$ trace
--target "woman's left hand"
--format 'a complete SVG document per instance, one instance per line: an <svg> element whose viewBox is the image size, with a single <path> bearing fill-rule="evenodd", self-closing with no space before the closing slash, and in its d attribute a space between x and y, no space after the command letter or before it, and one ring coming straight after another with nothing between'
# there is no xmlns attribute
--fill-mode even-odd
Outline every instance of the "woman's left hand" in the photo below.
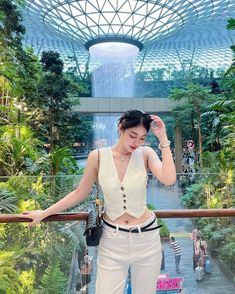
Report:
<svg viewBox="0 0 235 294"><path fill-rule="evenodd" d="M156 137L158 138L160 142L164 142L168 140L166 132L165 124L164 123L160 117L155 115L150 115L152 120L154 120L151 123L151 130Z"/></svg>

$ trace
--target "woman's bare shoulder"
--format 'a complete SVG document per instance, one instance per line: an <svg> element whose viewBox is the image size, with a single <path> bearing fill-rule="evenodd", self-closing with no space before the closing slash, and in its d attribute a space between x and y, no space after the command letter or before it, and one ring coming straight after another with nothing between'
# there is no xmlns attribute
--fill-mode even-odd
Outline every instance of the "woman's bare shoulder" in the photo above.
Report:
<svg viewBox="0 0 235 294"><path fill-rule="evenodd" d="M95 149L93 150L89 153L88 158L88 164L91 164L95 166L96 168L98 165L98 153L101 158L101 153L104 152L105 149L107 149L107 147L103 147L105 148Z"/></svg>
<svg viewBox="0 0 235 294"><path fill-rule="evenodd" d="M98 157L98 149L94 149L96 150L93 150L89 153L88 158L94 159Z"/></svg>
<svg viewBox="0 0 235 294"><path fill-rule="evenodd" d="M148 156L149 155L156 153L153 149L154 148L152 148L149 146L142 146L142 148L144 155Z"/></svg>
<svg viewBox="0 0 235 294"><path fill-rule="evenodd" d="M98 163L98 150L92 150L89 154L87 160L86 167L91 167L96 168Z"/></svg>

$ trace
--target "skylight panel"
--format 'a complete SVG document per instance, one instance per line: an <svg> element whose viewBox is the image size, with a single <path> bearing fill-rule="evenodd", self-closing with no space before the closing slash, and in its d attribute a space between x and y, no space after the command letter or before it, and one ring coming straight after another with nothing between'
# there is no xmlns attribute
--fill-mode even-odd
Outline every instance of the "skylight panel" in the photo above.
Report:
<svg viewBox="0 0 235 294"><path fill-rule="evenodd" d="M97 12L97 8L93 6L90 2L87 1L86 10L85 9L86 13L88 13L89 14Z"/></svg>
<svg viewBox="0 0 235 294"><path fill-rule="evenodd" d="M109 3L111 2L107 0L104 5L102 9L103 12L110 12L114 11L114 9L111 3Z"/></svg>
<svg viewBox="0 0 235 294"><path fill-rule="evenodd" d="M118 10L120 12L129 12L129 14L132 10L130 6L129 1L123 1L125 2L121 4L120 2L121 6L120 4ZM122 0L121 2L123 2Z"/></svg>

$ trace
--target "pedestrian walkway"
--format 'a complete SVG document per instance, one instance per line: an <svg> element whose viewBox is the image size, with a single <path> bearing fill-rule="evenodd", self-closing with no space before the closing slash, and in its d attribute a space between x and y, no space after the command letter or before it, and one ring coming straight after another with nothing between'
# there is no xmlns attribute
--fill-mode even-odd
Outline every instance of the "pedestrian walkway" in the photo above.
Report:
<svg viewBox="0 0 235 294"><path fill-rule="evenodd" d="M193 244L189 237L188 233L192 231L193 227L192 219L180 218L178 219L164 219L170 231L171 235L175 236L181 245L182 247L182 253L180 265L181 274L177 274L175 268L175 260L173 251L170 248L167 242L162 243L165 255L165 272L169 272L169 277L174 277L179 276L184 277L183 287L185 288L187 294L235 294L235 288L220 270L215 260L211 259L212 265L212 273L204 276L204 279L200 282L195 281L195 275L193 269ZM153 180L149 183L148 190L148 202L154 205L157 210L182 209L181 201L180 200L181 192L176 185L171 187L159 186L155 180Z"/></svg>

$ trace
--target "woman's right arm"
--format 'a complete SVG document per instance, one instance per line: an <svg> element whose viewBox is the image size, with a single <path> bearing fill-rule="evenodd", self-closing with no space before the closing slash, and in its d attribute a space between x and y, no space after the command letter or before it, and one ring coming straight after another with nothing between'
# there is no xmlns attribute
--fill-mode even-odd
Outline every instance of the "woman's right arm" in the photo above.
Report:
<svg viewBox="0 0 235 294"><path fill-rule="evenodd" d="M94 150L89 154L83 176L77 188L59 201L48 208L44 210L39 210L28 212L23 213L23 216L33 220L32 221L29 226L32 226L37 224L42 220L50 215L63 211L76 205L86 198L88 194L91 190L92 186L96 180L98 172L98 151Z"/></svg>

